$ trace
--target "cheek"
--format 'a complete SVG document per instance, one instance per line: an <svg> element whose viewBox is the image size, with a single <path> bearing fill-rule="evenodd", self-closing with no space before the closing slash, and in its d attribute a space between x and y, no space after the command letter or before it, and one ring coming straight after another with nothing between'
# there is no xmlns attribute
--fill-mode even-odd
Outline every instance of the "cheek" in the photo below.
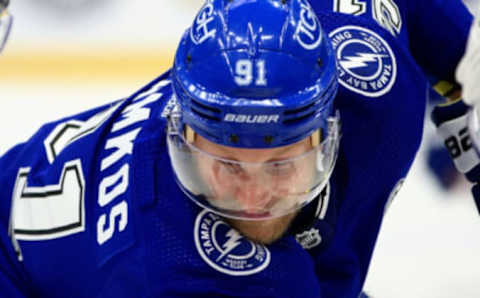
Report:
<svg viewBox="0 0 480 298"><path fill-rule="evenodd" d="M217 163L212 160L208 158L202 157L197 158L197 165L200 177L204 180L204 182L207 186L213 198L220 197L226 193L228 188L228 181L222 173L221 167Z"/></svg>
<svg viewBox="0 0 480 298"><path fill-rule="evenodd" d="M200 177L204 179L208 177L210 175L211 169L211 164L210 160L207 159L202 157L203 156L197 156L196 159L196 166Z"/></svg>
<svg viewBox="0 0 480 298"><path fill-rule="evenodd" d="M306 160L297 163L294 169L289 173L285 175L281 175L272 179L275 183L275 185L278 189L282 189L282 190L290 188L291 189L299 189L310 186L312 184L315 173L315 169L312 162Z"/></svg>
<svg viewBox="0 0 480 298"><path fill-rule="evenodd" d="M309 192L314 185L315 183L315 170L310 166L304 168L304 172L303 174L299 176L296 188L296 193L300 194L303 193Z"/></svg>

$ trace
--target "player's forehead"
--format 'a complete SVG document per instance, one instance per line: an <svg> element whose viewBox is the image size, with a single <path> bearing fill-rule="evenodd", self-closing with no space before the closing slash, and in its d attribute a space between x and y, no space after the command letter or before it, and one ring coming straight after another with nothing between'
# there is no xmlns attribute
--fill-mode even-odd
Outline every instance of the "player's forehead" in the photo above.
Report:
<svg viewBox="0 0 480 298"><path fill-rule="evenodd" d="M198 134L195 139L194 145L200 149L211 154L224 158L234 160L248 162L261 162L279 160L292 157L306 152L312 149L309 136L295 143L288 145L274 148L262 149L239 148L221 145L210 141Z"/></svg>

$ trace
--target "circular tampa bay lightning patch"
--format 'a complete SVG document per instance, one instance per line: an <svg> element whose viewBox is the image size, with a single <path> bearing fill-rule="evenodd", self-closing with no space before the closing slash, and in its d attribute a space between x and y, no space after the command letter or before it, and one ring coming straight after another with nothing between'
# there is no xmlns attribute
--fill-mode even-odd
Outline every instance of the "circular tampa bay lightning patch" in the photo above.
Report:
<svg viewBox="0 0 480 298"><path fill-rule="evenodd" d="M242 276L254 274L260 272L268 266L270 262L270 251L263 245L254 243L242 236L239 232L232 228L217 215L207 210L203 210L196 218L194 230L194 238L196 247L203 260L210 266L216 270L229 275L238 276Z"/></svg>
<svg viewBox="0 0 480 298"><path fill-rule="evenodd" d="M339 81L345 88L368 97L378 97L390 91L396 79L397 68L395 56L387 42L381 37L373 31L357 26L343 26L333 31L329 34L338 62L337 66L339 77Z"/></svg>

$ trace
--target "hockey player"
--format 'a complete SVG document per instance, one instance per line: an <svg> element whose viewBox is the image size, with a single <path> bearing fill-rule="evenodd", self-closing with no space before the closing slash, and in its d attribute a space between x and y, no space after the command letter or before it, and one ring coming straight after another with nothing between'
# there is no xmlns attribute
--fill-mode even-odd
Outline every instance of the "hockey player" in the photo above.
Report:
<svg viewBox="0 0 480 298"><path fill-rule="evenodd" d="M12 17L9 13L7 9L9 4L9 0L0 0L0 52L2 51L5 45L8 38L11 27L12 21Z"/></svg>
<svg viewBox="0 0 480 298"><path fill-rule="evenodd" d="M11 149L0 161L0 287L3 297L357 297L361 292L385 207L399 189L413 161L422 136L427 81L420 70L453 83L455 68L463 52L471 17L464 6L458 1L315 1L311 5L305 0L208 0L180 41L172 69L126 99L44 125L30 140Z"/></svg>

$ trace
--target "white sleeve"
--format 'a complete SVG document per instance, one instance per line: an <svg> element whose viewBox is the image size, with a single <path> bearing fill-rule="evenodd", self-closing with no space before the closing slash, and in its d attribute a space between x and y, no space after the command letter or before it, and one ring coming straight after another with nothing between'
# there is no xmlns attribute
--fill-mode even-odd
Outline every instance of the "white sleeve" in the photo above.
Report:
<svg viewBox="0 0 480 298"><path fill-rule="evenodd" d="M465 102L470 105L480 105L480 30L480 6L475 14L475 18L471 27L467 44L466 50L456 70L456 76L457 80L462 86L462 95Z"/></svg>

